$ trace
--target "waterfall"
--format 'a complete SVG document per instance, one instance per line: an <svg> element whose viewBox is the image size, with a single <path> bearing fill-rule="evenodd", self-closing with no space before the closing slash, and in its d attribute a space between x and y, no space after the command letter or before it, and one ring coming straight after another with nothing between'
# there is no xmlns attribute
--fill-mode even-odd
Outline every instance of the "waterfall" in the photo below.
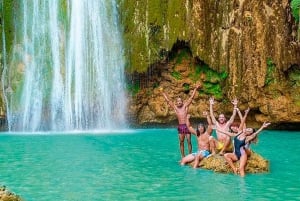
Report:
<svg viewBox="0 0 300 201"><path fill-rule="evenodd" d="M123 47L118 19L117 3L113 0L22 0L18 9L14 20L15 28L13 47L10 53L5 56L10 58L4 68L3 85L7 108L7 118L10 131L71 131L76 130L83 131L87 130L120 129L126 127L126 109L124 63Z"/></svg>

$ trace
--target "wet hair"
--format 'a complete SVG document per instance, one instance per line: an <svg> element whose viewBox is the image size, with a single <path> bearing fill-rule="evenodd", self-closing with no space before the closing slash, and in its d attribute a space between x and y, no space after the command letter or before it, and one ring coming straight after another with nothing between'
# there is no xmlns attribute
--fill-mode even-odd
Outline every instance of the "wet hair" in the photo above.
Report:
<svg viewBox="0 0 300 201"><path fill-rule="evenodd" d="M198 127L201 126L204 128L204 132L206 132L206 128L204 124L203 123L199 123L197 126L196 133L197 133L197 137L200 136L200 132Z"/></svg>

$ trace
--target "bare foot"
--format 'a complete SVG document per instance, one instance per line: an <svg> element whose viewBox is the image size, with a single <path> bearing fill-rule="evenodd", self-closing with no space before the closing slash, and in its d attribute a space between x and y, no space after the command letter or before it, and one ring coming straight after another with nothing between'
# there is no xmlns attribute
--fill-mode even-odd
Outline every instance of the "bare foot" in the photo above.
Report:
<svg viewBox="0 0 300 201"><path fill-rule="evenodd" d="M244 177L245 175L245 171L241 169L239 169L239 173L241 177Z"/></svg>

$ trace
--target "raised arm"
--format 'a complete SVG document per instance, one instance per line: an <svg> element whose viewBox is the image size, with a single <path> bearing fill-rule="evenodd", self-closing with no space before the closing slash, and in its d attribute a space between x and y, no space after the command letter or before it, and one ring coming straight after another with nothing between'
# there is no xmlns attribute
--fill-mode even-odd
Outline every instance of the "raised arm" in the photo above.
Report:
<svg viewBox="0 0 300 201"><path fill-rule="evenodd" d="M213 124L216 125L217 123L217 121L215 117L213 112L214 98L212 97L211 96L209 100L210 106L210 117L211 119Z"/></svg>
<svg viewBox="0 0 300 201"><path fill-rule="evenodd" d="M191 126L190 122L189 118L190 120L190 115L189 114L187 115L186 124L188 129L192 134L197 135L197 133L195 129Z"/></svg>
<svg viewBox="0 0 300 201"><path fill-rule="evenodd" d="M175 110L176 108L175 104L172 102L163 90L164 89L160 89L162 93L163 96L169 105Z"/></svg>
<svg viewBox="0 0 300 201"><path fill-rule="evenodd" d="M185 104L187 106L189 106L191 103L195 95L198 88L202 86L198 83L197 83L195 88L192 93L192 94Z"/></svg>
<svg viewBox="0 0 300 201"><path fill-rule="evenodd" d="M207 111L204 111L203 114L204 118L205 116L206 118L209 126L210 124L212 127L213 124L209 114Z"/></svg>
<svg viewBox="0 0 300 201"><path fill-rule="evenodd" d="M243 116L241 112L237 106L236 111L237 109L237 113L240 119L241 122L243 117Z"/></svg>
<svg viewBox="0 0 300 201"><path fill-rule="evenodd" d="M206 111L204 111L203 114L203 116L207 118L208 125L207 128L207 132L210 136L213 130L213 126L209 113Z"/></svg>
<svg viewBox="0 0 300 201"><path fill-rule="evenodd" d="M231 137L233 137L239 134L240 133L234 134L236 133L232 133L224 130L221 130L217 128L216 130L219 132L220 132L227 135Z"/></svg>
<svg viewBox="0 0 300 201"><path fill-rule="evenodd" d="M241 131L245 128L245 124L247 116L250 110L250 108L247 108L245 111L245 113L241 120L241 122L238 130ZM239 108L235 109L238 110L238 109Z"/></svg>
<svg viewBox="0 0 300 201"><path fill-rule="evenodd" d="M238 101L236 98L232 101L233 107L234 105L233 109L233 113L229 120L227 121L227 125L231 125L234 121L237 111L236 109L237 107Z"/></svg>
<svg viewBox="0 0 300 201"><path fill-rule="evenodd" d="M267 122L264 122L262 126L254 133L251 135L247 137L245 142L247 143L254 139L264 128L268 127L271 123Z"/></svg>
<svg viewBox="0 0 300 201"><path fill-rule="evenodd" d="M240 120L240 122L242 122L243 116L241 112L237 106L236 110L239 116ZM244 122L242 130L243 129L247 128L246 127L246 122Z"/></svg>

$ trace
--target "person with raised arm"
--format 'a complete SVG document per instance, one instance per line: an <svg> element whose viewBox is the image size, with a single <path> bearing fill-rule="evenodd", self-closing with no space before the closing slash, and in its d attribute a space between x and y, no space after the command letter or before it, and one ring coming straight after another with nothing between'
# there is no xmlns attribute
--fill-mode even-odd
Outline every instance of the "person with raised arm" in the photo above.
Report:
<svg viewBox="0 0 300 201"><path fill-rule="evenodd" d="M163 96L167 102L174 110L178 120L178 125L179 123L177 130L178 130L178 134L180 145L180 150L182 159L185 155L184 142L185 137L187 139L188 149L189 154L192 153L191 135L186 124L188 108L190 104L191 104L194 97L198 88L202 86L201 85L197 83L195 88L192 93L189 99L184 102L179 96L176 100L176 103L172 102L167 95L163 90L162 88L160 89L162 92Z"/></svg>
<svg viewBox="0 0 300 201"><path fill-rule="evenodd" d="M181 162L181 166L191 162L195 161L193 167L197 168L201 160L209 156L213 151L213 137L211 136L212 130L212 125L210 124L210 120L209 116L207 112L203 112L204 116L207 117L209 125L208 124L207 130L203 123L199 123L196 129L196 131L191 125L189 120L191 115L187 115L187 121L186 121L188 128L191 133L197 137L197 140L198 148L197 152L192 153L182 158Z"/></svg>
<svg viewBox="0 0 300 201"><path fill-rule="evenodd" d="M244 123L245 125L246 118L250 109L248 108L245 112L245 116L244 114L243 118L239 127L239 131L237 133L233 133L221 130L217 130L229 136L234 137L234 149L233 153L228 153L224 154L224 157L234 172L236 174L237 174L239 169L240 176L244 177L245 175L245 166L247 162L248 158L248 156L245 150L245 145L255 139L260 132L265 128L270 125L270 123L264 122L262 126L255 133L255 129L251 128L244 128ZM240 165L238 170L233 163L239 160L240 160Z"/></svg>
<svg viewBox="0 0 300 201"><path fill-rule="evenodd" d="M223 113L219 114L218 119L219 120L216 119L214 115L213 106L215 102L213 97L212 96L209 100L210 106L210 115L212 122L215 126L216 128L216 132L218 143L217 149L220 150L219 153L220 155L224 155L225 151L230 151L232 150L232 146L231 142L230 137L217 130L228 131L230 126L233 122L236 115L236 110L238 102L237 98L232 101L233 106L234 104L233 113L229 120L227 121L225 116Z"/></svg>

